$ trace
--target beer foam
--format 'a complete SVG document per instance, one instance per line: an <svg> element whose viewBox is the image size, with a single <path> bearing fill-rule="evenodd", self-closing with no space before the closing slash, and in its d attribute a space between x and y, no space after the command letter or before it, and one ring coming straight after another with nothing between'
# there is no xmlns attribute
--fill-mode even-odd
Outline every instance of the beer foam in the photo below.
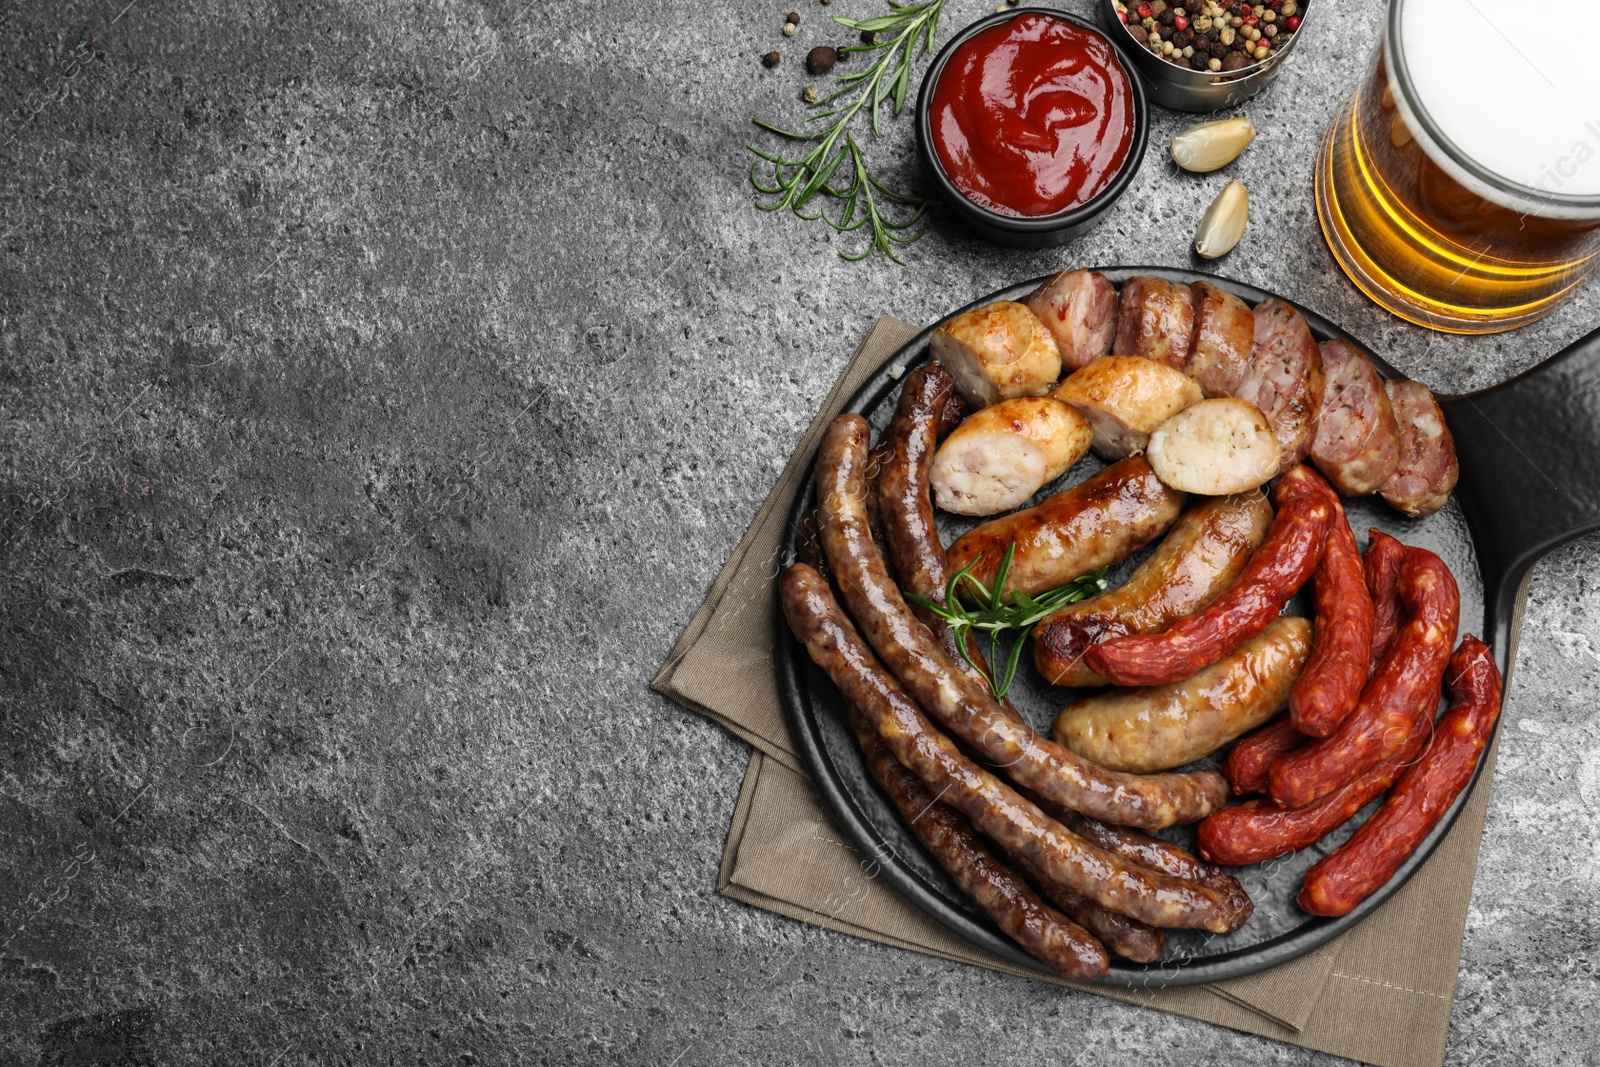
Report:
<svg viewBox="0 0 1600 1067"><path fill-rule="evenodd" d="M1591 48L1551 35L1553 7L1516 0L1405 0L1400 15L1400 48L1418 103L1447 139L1486 170L1537 192L1583 197L1600 197L1600 60ZM1586 4L1567 9L1575 18L1586 19L1591 11Z"/></svg>

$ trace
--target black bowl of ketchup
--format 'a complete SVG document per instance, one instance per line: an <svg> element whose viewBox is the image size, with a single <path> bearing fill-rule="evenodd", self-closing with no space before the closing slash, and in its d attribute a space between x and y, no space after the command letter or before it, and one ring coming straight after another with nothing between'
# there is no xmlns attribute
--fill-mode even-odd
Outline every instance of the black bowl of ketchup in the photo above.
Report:
<svg viewBox="0 0 1600 1067"><path fill-rule="evenodd" d="M918 102L917 131L921 157L947 209L980 236L1012 247L1039 248L1061 244L1089 230L1125 190L1142 162L1148 135L1147 105L1143 86L1102 31L1074 15L1052 9L1032 8L998 13L976 21L949 41L934 59L923 80Z"/></svg>

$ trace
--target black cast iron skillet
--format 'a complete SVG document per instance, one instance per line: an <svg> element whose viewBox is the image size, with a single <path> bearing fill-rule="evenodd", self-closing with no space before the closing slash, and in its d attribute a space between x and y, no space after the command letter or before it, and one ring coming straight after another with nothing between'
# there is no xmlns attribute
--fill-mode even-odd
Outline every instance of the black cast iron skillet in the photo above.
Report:
<svg viewBox="0 0 1600 1067"><path fill-rule="evenodd" d="M1440 398L1457 446L1462 477L1453 499L1442 511L1421 520L1406 519L1373 496L1344 502L1359 541L1371 526L1440 554L1457 577L1462 596L1461 633L1476 633L1492 648L1503 675L1509 678L1517 611L1532 564L1556 545L1600 527L1600 336L1599 329L1546 362L1494 388L1470 395ZM1015 963L1047 974L962 896L909 832L866 771L833 687L780 623L779 670L788 716L801 755L836 822L888 883L953 932ZM1257 905L1248 926L1230 935L1169 930L1164 960L1148 966L1115 960L1105 983L1133 987L1188 985L1240 977L1303 955L1349 929L1376 909L1422 866L1453 824L1481 773L1482 760L1471 784L1390 882L1346 916L1332 919L1307 916L1294 903L1305 870L1352 833L1371 809L1313 848L1236 872ZM864 415L880 433L893 413L903 372L924 361L934 324L903 347L842 409ZM1011 691L1017 708L1044 732L1073 693L1046 685L1025 665ZM1143 267L1102 270L1117 285L1135 275L1153 275L1183 283L1205 278L1255 304L1271 295L1248 285L1197 272ZM790 517L786 559L794 558L793 532L814 503L815 477L802 486ZM1020 299L1044 280L1036 279L989 295L954 314L1003 299ZM1303 307L1298 307L1319 340L1346 336L1342 330ZM1103 465L1091 458L1083 461L1041 496L1075 483ZM946 542L978 521L941 515L940 526ZM1193 828L1175 828L1162 835L1193 848ZM1143 558L1141 553L1112 574L1119 581ZM1375 362L1386 378L1399 375L1380 359ZM1217 755L1194 766L1216 766ZM1306 611L1303 600L1289 610Z"/></svg>

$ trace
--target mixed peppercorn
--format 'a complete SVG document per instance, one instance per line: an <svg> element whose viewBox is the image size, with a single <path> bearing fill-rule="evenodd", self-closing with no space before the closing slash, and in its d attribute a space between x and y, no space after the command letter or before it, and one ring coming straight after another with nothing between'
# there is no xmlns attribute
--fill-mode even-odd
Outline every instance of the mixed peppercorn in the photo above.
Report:
<svg viewBox="0 0 1600 1067"><path fill-rule="evenodd" d="M1155 54L1175 64L1200 71L1225 72L1239 70L1268 58L1273 52L1286 47L1301 24L1306 0L1272 0L1255 4L1191 0L1192 7L1178 6L1163 0L1137 0L1128 4L1116 0L1115 9L1134 37Z"/></svg>

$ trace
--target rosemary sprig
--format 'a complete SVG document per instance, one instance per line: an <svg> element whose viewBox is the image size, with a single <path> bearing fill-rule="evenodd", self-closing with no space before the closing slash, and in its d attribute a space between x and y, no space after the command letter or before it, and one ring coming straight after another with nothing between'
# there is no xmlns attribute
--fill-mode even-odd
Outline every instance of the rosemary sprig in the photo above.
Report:
<svg viewBox="0 0 1600 1067"><path fill-rule="evenodd" d="M879 52L878 58L866 69L839 75L839 89L809 105L808 123L834 119L826 129L811 132L786 130L760 119L753 120L758 127L792 141L817 143L797 159L747 146L758 159L751 164L750 180L758 194L757 207L765 211L789 210L807 221L821 219L843 234L869 227L871 241L858 253L839 252L842 258L856 262L878 252L903 265L893 246L913 243L926 229L916 228L936 201L893 191L872 176L866 166L862 148L848 128L863 110L869 112L873 136L881 136L880 117L884 104L897 116L904 107L915 60L930 51L946 0L929 0L921 4L890 2L890 14L865 20L834 17L837 24L865 34L884 34L883 43L855 45L840 49L844 53ZM880 196L912 208L907 216L896 219L885 214ZM808 214L807 207L819 196L839 202L837 212L831 215L824 199ZM836 183L833 178L842 170L843 181ZM776 198L762 203L760 196Z"/></svg>
<svg viewBox="0 0 1600 1067"><path fill-rule="evenodd" d="M959 651L970 667L983 677L997 700L1003 699L1013 682L1024 645L1034 626L1054 610L1105 590L1107 567L1037 596L1018 591L1003 593L1016 548L1015 542L1006 549L996 574L992 591L970 572L983 557L974 560L949 578L943 605L909 592L906 598L948 622L956 638ZM967 649L967 636L975 630L988 634L990 664L1002 663L998 675L987 673L973 661ZM1017 632L1011 648L1001 662L999 636L1008 630ZM963 607L960 597L963 583L969 586L977 607Z"/></svg>

